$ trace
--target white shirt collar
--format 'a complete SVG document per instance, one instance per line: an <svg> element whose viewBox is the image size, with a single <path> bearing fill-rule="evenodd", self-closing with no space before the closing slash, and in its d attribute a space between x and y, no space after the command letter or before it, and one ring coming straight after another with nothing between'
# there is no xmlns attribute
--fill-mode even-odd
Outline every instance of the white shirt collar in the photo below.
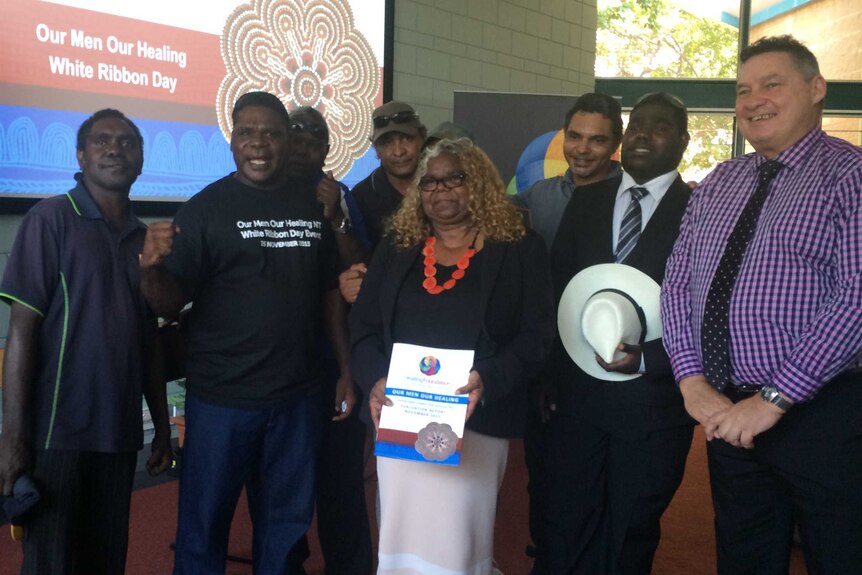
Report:
<svg viewBox="0 0 862 575"><path fill-rule="evenodd" d="M659 203L670 186L676 179L679 175L678 170L672 170L642 184L636 183L630 174L623 172L622 180L617 192L617 200L627 191L632 187L645 187L654 200L657 205Z"/></svg>

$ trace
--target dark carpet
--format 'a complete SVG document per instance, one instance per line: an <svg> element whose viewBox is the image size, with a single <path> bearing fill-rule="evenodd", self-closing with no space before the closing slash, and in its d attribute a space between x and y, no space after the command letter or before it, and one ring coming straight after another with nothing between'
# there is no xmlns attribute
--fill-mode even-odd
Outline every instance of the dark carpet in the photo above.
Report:
<svg viewBox="0 0 862 575"><path fill-rule="evenodd" d="M698 428L687 464L685 480L662 521L663 536L654 564L653 573L661 575L706 575L715 573L715 550L713 538L713 519L707 473L703 435ZM176 526L177 481L168 481L135 490L132 502L129 552L126 573L130 575L165 575L171 572L173 557L170 548ZM521 441L513 441L511 447L508 467L501 494L495 536L496 561L505 575L526 575L531 565L523 552L528 542L527 523L526 475ZM229 554L248 559L251 555L251 532L247 508L243 497L236 512L230 541ZM9 538L8 526L4 526L0 535L0 575L12 575L20 570L21 554L20 546ZM305 564L308 575L323 575L323 560L312 528L311 544L313 557ZM366 485L366 493L370 511L374 509L376 481L371 467ZM247 575L252 572L250 565L228 561L226 573L230 575ZM790 575L804 575L806 571L798 548L793 554ZM372 517L372 532L377 530ZM150 481L140 478L141 485Z"/></svg>

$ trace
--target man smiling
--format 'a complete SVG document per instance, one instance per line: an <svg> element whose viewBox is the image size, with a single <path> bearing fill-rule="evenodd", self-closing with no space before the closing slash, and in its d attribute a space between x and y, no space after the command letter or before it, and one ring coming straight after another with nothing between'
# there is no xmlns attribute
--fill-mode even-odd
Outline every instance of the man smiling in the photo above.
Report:
<svg viewBox="0 0 862 575"><path fill-rule="evenodd" d="M563 152L569 167L565 174L539 181L520 193L512 196L512 201L520 207L529 210L531 226L540 234L550 250L565 208L576 189L595 182L619 177L622 173L618 162L611 159L619 147L623 133L620 104L613 98L604 94L588 93L577 98L565 117ZM527 551L534 559L534 575L546 572L544 542L541 525L542 503L546 491L542 458L543 435L546 422L554 408L554 381L542 381L541 385L534 383L530 386L531 395L525 439L525 456L529 474L530 530L533 544Z"/></svg>
<svg viewBox="0 0 862 575"><path fill-rule="evenodd" d="M233 108L231 146L237 170L207 187L181 207L174 222L155 223L149 228L141 260L144 294L158 314L173 318L187 301L193 301L189 322L189 354L187 362L186 432L180 490L174 573L223 574L230 523L241 489L246 484L254 532L253 551L256 573L287 573L289 550L307 530L312 516L315 460L320 411L316 394L322 386L318 338L322 327L329 337L338 367L338 389L351 385L347 364L347 346L343 304L337 289L335 248L330 227L307 179L285 181L289 117L279 98L263 92L251 92L240 97Z"/></svg>
<svg viewBox="0 0 862 575"><path fill-rule="evenodd" d="M540 181L513 197L514 204L529 210L532 227L541 235L550 249L565 207L577 187L616 177L621 174L619 163L611 159L619 147L623 132L620 104L613 98L604 94L588 93L579 97L565 116L563 152L569 168L565 174Z"/></svg>
<svg viewBox="0 0 862 575"><path fill-rule="evenodd" d="M827 135L820 128L826 84L812 51L790 36L764 37L741 52L737 82L736 117L740 130L756 151L721 164L697 187L668 267L662 299L665 344L689 414L704 425L714 502L719 573L787 573L794 520L798 522L808 573L861 573L862 567L862 389L860 357L862 350L862 249L862 149Z"/></svg>
<svg viewBox="0 0 862 575"><path fill-rule="evenodd" d="M618 345L623 358L608 364L596 355L597 370L589 374L566 354L559 337L543 378L559 383L557 410L546 429L546 468L548 475L545 528L550 574L649 574L660 536L660 519L682 479L693 427L671 374L661 338L634 345ZM660 284L691 191L676 171L689 140L686 108L678 98L665 92L643 95L634 106L622 140L622 176L579 188L564 211L551 253L552 273L558 300L571 279L580 272L598 264L619 263L636 268ZM637 376L628 380L604 380L605 371Z"/></svg>

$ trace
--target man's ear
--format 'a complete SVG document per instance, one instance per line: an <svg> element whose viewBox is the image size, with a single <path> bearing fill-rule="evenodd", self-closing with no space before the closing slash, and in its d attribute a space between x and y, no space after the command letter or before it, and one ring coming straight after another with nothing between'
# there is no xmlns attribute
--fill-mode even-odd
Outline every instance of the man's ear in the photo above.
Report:
<svg viewBox="0 0 862 575"><path fill-rule="evenodd" d="M79 168L83 171L84 155L84 151L82 150L77 150L76 152L76 156Z"/></svg>
<svg viewBox="0 0 862 575"><path fill-rule="evenodd" d="M827 91L826 83L825 79L822 75L818 74L810 81L812 98L812 104L818 105L824 101Z"/></svg>

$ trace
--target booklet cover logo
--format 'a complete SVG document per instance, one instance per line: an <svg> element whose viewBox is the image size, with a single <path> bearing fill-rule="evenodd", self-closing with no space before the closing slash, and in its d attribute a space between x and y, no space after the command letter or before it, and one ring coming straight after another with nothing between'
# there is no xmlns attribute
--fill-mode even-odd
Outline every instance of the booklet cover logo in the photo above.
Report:
<svg viewBox="0 0 862 575"><path fill-rule="evenodd" d="M440 368L440 361L434 356L426 356L421 360L419 364L419 368L422 373L427 376L431 376L435 375L439 372Z"/></svg>

